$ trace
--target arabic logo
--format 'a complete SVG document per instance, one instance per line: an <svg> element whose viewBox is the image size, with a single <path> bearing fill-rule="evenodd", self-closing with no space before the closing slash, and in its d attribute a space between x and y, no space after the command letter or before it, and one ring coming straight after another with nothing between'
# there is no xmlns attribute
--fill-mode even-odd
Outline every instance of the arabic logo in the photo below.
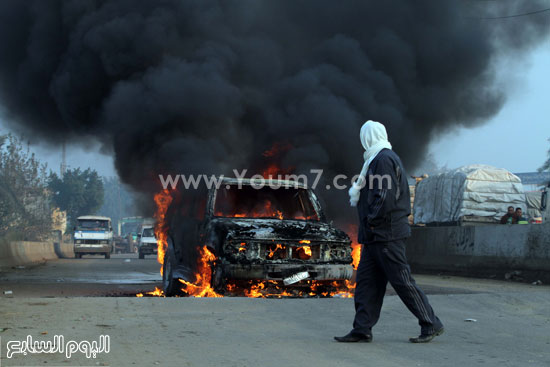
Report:
<svg viewBox="0 0 550 367"><path fill-rule="evenodd" d="M15 353L24 355L31 354L50 353L48 354L58 353L65 354L66 358L71 358L71 355L77 352L85 354L87 358L96 358L97 354L110 352L110 335L100 335L99 341L81 341L79 342L71 340L65 343L64 336L60 335L54 335L53 340L43 341L33 341L32 335L28 335L26 340L18 341L9 341L7 344L7 358L11 359Z"/></svg>

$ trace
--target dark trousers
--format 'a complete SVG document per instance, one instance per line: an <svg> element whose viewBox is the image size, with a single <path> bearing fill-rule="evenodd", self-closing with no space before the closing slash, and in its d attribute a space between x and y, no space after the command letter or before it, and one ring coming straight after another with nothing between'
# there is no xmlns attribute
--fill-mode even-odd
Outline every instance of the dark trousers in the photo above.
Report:
<svg viewBox="0 0 550 367"><path fill-rule="evenodd" d="M412 277L405 253L405 243L402 239L397 241L375 243L363 246L361 257L356 276L355 305L356 313L353 326L353 333L371 334L371 329L377 322L379 318L387 283L389 282L405 305L418 318L422 334L430 334L444 326L435 314L425 294L416 284Z"/></svg>

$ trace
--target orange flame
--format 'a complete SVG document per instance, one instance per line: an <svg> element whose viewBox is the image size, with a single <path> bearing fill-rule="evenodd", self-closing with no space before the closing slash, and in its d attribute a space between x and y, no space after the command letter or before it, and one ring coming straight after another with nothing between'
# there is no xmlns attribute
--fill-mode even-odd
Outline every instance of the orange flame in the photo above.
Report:
<svg viewBox="0 0 550 367"><path fill-rule="evenodd" d="M282 173L281 172L281 171L277 165L273 164L269 166L262 172L262 176L267 179L273 179L277 178L277 175Z"/></svg>
<svg viewBox="0 0 550 367"><path fill-rule="evenodd" d="M354 285L347 281L335 281L329 282L325 281L307 280L302 281L300 286L287 288L283 285L281 281L269 280L260 280L238 281L234 280L227 284L226 290L232 296L243 296L251 298L273 298L296 297L329 297L352 298Z"/></svg>
<svg viewBox="0 0 550 367"><path fill-rule="evenodd" d="M225 217L246 218L266 217L277 218L283 221L284 217L282 211L274 209L271 200L265 200L264 205L254 208L254 210L246 213L224 213L219 210L215 212L215 216ZM298 215L291 219L302 219Z"/></svg>
<svg viewBox="0 0 550 367"><path fill-rule="evenodd" d="M152 296L161 297L165 297L163 291L157 287L155 287L155 290L150 292L146 292L145 295ZM135 295L137 296L135 297L144 297L144 293L139 293Z"/></svg>
<svg viewBox="0 0 550 367"><path fill-rule="evenodd" d="M199 261L197 273L195 274L196 278L194 283L187 282L182 280L179 281L187 286L183 290L191 296L198 297L222 297L211 288L211 265L216 259L215 255L211 253L205 245L199 252ZM167 236L168 226L165 219L167 210L173 199L170 191L166 189L157 193L154 197L157 208L156 212L154 216L156 220L155 233L157 239L158 253L157 259L160 264L164 264L164 259L167 247ZM163 291L157 288L154 292L148 292L145 294L163 296ZM136 296L143 297L141 293ZM161 275L163 270L161 265Z"/></svg>
<svg viewBox="0 0 550 367"><path fill-rule="evenodd" d="M306 289L288 291L284 288L280 287L278 282L273 280L249 281L248 287L240 290L247 297L265 298L270 297L289 297L320 296L326 297L333 296L348 298L353 297L355 285L354 281L334 282L328 286L314 280L306 281ZM199 249L199 258L196 278L193 283L179 279L184 286L182 290L190 296L197 297L224 297L211 287L212 271L212 266L218 258L205 246ZM155 216L156 221L155 230L158 248L158 263L163 264L167 246L167 235L168 227L165 220L167 210L173 199L171 190L162 190L155 195L154 199L157 205ZM357 225L350 225L348 233L352 239L352 248L353 268L357 269L359 263L361 251L361 245L356 242L357 234ZM278 251L285 251L287 247L277 243L274 247L269 248L268 258L273 258ZM165 297L163 291L158 288L151 292L139 293L136 297L153 296ZM229 283L226 287L226 291L231 292L239 291L237 284ZM303 246L299 248L308 256L312 256L312 250L310 246ZM246 251L246 242L241 242L239 252ZM312 242L308 240L300 240L300 244L307 245ZM269 203L266 208L270 209ZM278 173L282 171L277 168Z"/></svg>
<svg viewBox="0 0 550 367"><path fill-rule="evenodd" d="M290 167L284 168L280 167L280 163L281 155L287 152L293 148L292 144L287 143L283 143L275 142L269 150L264 151L262 155L266 158L267 162L266 163L267 168L263 169L262 176L267 179L278 179L280 174L282 176L292 173L294 171L294 167Z"/></svg>
<svg viewBox="0 0 550 367"><path fill-rule="evenodd" d="M155 229L154 229L157 240L157 260L161 265L160 271L162 275L163 269L164 257L166 252L167 246L167 235L168 227L165 220L166 212L169 206L173 199L171 193L168 189L164 189L156 194L154 198L157 208L154 218L156 219Z"/></svg>
<svg viewBox="0 0 550 367"><path fill-rule="evenodd" d="M273 144L272 148L266 151L264 151L262 155L267 158L277 157L279 154L288 151L294 147L289 143L279 143L277 142Z"/></svg>
<svg viewBox="0 0 550 367"><path fill-rule="evenodd" d="M186 286L181 290L193 297L223 297L223 296L215 292L211 285L211 281L212 275L211 266L216 260L216 256L204 245L200 250L199 254L200 254L199 262L195 282L191 283L181 279L179 281Z"/></svg>
<svg viewBox="0 0 550 367"><path fill-rule="evenodd" d="M303 246L302 248L306 255L310 257L312 256L312 251L310 246ZM299 243L302 244L309 244L312 242L309 240L300 240Z"/></svg>
<svg viewBox="0 0 550 367"><path fill-rule="evenodd" d="M255 298L262 298L266 297L260 292L265 288L265 282L259 282L261 283L251 285L250 289L249 290L245 289L244 293L246 297Z"/></svg>
<svg viewBox="0 0 550 367"><path fill-rule="evenodd" d="M244 296L251 298L260 298L275 297L279 298L292 296L292 294L280 288L277 281L271 280L267 280L263 281L248 281L249 286L248 289L244 289ZM271 294L268 287L276 292Z"/></svg>
<svg viewBox="0 0 550 367"><path fill-rule="evenodd" d="M276 244L276 247L274 248L269 248L268 251L269 251L268 258L273 258L273 257L277 251L281 250L285 250L285 248L280 244Z"/></svg>
<svg viewBox="0 0 550 367"><path fill-rule="evenodd" d="M358 229L357 225L350 224L348 227L348 235L350 236L352 243L351 245L352 249L352 260L353 258L352 265L355 271L357 268L359 264L361 255L362 245L357 242L358 233Z"/></svg>

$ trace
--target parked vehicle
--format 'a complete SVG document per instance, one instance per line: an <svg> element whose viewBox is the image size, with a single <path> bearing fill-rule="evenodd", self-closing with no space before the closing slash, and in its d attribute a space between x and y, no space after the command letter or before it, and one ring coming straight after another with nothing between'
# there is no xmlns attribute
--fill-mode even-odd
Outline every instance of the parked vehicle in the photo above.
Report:
<svg viewBox="0 0 550 367"><path fill-rule="evenodd" d="M124 217L119 220L118 223L117 233L114 238L115 251L118 253L131 253L136 252L137 248L136 245L138 241L138 234L142 224L145 218L139 217Z"/></svg>
<svg viewBox="0 0 550 367"><path fill-rule="evenodd" d="M74 229L74 252L76 258L80 258L86 254L103 254L106 259L110 259L110 255L113 250L113 231L110 218L101 216L82 216L77 218L77 223Z"/></svg>
<svg viewBox="0 0 550 367"><path fill-rule="evenodd" d="M519 207L526 211L527 204L524 189L520 179L515 175L506 170L485 165L470 165L451 170L424 178L416 186L414 195L414 224L433 226L498 224L502 216L506 213L508 206Z"/></svg>
<svg viewBox="0 0 550 367"><path fill-rule="evenodd" d="M157 242L154 231L154 227L151 225L144 225L142 228L141 233L138 234L138 249L139 259L144 259L145 255L157 254Z"/></svg>

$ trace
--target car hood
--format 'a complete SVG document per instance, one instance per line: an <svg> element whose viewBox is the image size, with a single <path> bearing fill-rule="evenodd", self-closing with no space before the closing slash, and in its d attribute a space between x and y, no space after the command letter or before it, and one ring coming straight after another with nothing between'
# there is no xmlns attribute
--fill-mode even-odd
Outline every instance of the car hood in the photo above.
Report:
<svg viewBox="0 0 550 367"><path fill-rule="evenodd" d="M212 225L225 231L229 239L285 240L294 241L306 240L315 241L342 242L350 242L349 236L344 232L336 228L325 222L315 221L288 220L270 219L264 219L220 218L212 219Z"/></svg>

